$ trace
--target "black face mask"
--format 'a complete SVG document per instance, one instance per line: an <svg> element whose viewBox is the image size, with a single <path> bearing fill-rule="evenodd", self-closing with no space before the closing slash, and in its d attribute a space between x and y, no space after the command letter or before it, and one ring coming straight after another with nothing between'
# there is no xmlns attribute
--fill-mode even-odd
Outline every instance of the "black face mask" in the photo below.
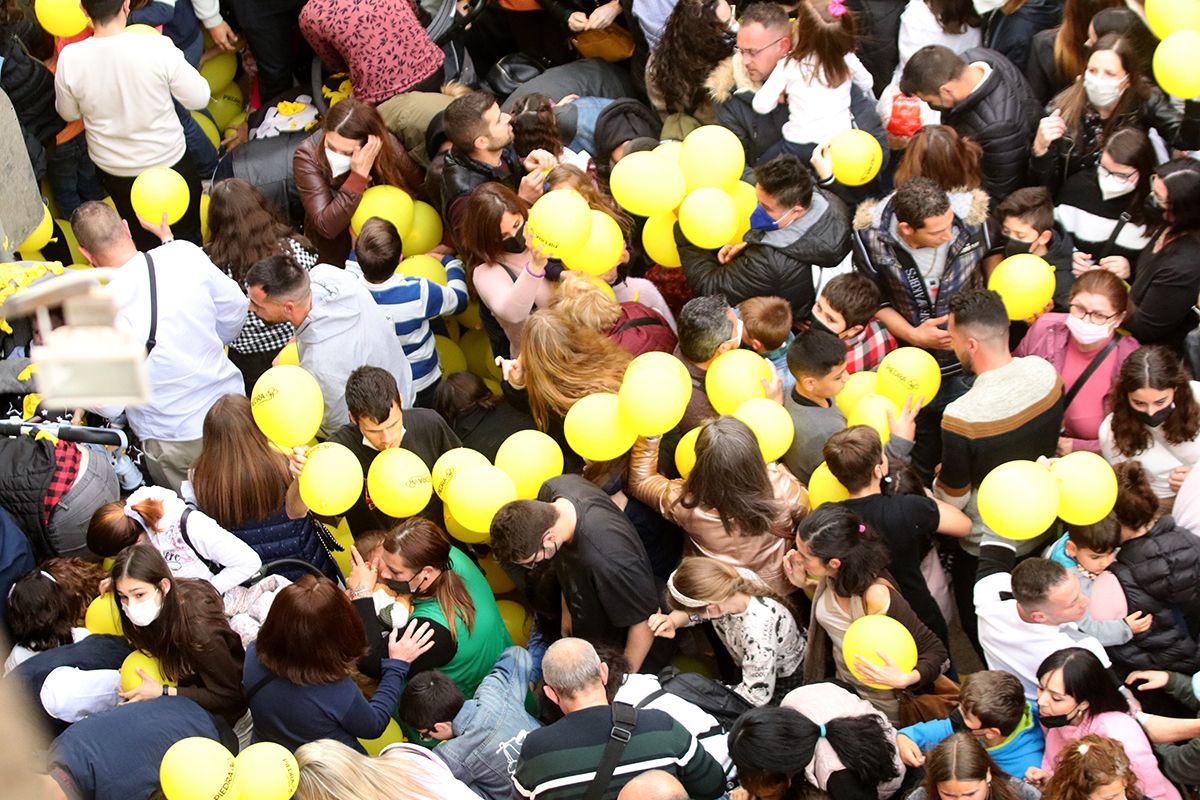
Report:
<svg viewBox="0 0 1200 800"><path fill-rule="evenodd" d="M1156 428L1162 425L1168 419L1175 409L1175 405L1173 403L1152 414L1134 409L1131 409L1133 416L1144 424L1152 428Z"/></svg>
<svg viewBox="0 0 1200 800"><path fill-rule="evenodd" d="M522 224L515 233L504 238L501 243L502 249L506 252L514 254L524 253L527 247L525 239L525 223Z"/></svg>
<svg viewBox="0 0 1200 800"><path fill-rule="evenodd" d="M1048 729L1064 727L1071 724L1079 709L1078 704L1075 709L1068 714L1052 715L1043 715L1038 718L1042 726Z"/></svg>
<svg viewBox="0 0 1200 800"><path fill-rule="evenodd" d="M811 330L827 332L829 334L837 336L838 334L834 333L814 312L810 312L809 318L811 326Z"/></svg>
<svg viewBox="0 0 1200 800"><path fill-rule="evenodd" d="M413 594L409 581L398 580L381 578L380 580L386 587L399 594Z"/></svg>
<svg viewBox="0 0 1200 800"><path fill-rule="evenodd" d="M964 720L962 712L960 708L956 708L948 715L948 720L951 724L953 732L958 733L965 732L970 734L971 730L967 725Z"/></svg>
<svg viewBox="0 0 1200 800"><path fill-rule="evenodd" d="M1004 254L1006 258L1019 254L1030 253L1034 243L1021 241L1011 237L1005 237Z"/></svg>

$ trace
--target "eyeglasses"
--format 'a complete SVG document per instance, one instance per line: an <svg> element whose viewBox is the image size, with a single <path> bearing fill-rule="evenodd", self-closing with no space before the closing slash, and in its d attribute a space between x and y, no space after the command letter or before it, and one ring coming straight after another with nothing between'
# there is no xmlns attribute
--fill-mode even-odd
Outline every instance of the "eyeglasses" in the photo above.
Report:
<svg viewBox="0 0 1200 800"><path fill-rule="evenodd" d="M1103 176L1111 176L1127 182L1134 180L1137 175L1136 170L1125 172L1115 172L1107 168L1102 164L1098 164L1098 172Z"/></svg>
<svg viewBox="0 0 1200 800"><path fill-rule="evenodd" d="M1102 314L1096 311L1090 311L1077 304L1073 303L1069 305L1069 312L1073 316L1094 324L1106 324L1118 316L1120 312L1107 315Z"/></svg>
<svg viewBox="0 0 1200 800"><path fill-rule="evenodd" d="M556 545L553 552L548 552L548 545L543 545L528 562L517 562L516 566L526 570L532 570L538 565L552 558L557 553L558 549Z"/></svg>
<svg viewBox="0 0 1200 800"><path fill-rule="evenodd" d="M734 52L742 56L747 56L751 58L755 58L761 53L770 48L779 42L784 40L787 37L779 37L768 44L758 48L747 49L734 46Z"/></svg>

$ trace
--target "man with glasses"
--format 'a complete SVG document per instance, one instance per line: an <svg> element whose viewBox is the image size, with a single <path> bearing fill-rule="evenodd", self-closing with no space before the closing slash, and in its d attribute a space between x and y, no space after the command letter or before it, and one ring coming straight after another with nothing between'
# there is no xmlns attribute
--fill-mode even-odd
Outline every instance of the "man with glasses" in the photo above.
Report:
<svg viewBox="0 0 1200 800"><path fill-rule="evenodd" d="M658 610L658 592L647 553L635 529L622 511L602 489L579 475L565 475L545 481L536 500L519 500L508 503L497 512L490 527L492 553L499 562L535 571L531 578L543 578L551 571L561 587L562 598L561 636L577 636L596 643L609 643L622 648L631 672L642 670L654 672L665 663L664 639L656 639L645 621ZM656 651L654 658L646 659L653 645Z"/></svg>

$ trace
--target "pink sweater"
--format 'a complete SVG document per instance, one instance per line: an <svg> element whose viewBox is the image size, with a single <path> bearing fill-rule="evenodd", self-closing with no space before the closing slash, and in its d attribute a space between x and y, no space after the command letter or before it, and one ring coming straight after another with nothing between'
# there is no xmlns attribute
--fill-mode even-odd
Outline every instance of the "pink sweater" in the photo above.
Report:
<svg viewBox="0 0 1200 800"><path fill-rule="evenodd" d="M1181 794L1162 773L1144 731L1136 720L1128 714L1112 711L1093 716L1087 716L1080 725L1046 729L1042 769L1052 774L1060 753L1070 743L1090 733L1114 739L1122 743L1144 795L1152 800L1181 800Z"/></svg>

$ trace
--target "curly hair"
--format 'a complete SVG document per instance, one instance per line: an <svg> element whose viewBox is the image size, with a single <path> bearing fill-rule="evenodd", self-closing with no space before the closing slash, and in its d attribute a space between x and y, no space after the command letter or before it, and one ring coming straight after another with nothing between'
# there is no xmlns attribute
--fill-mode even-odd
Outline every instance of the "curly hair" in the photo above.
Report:
<svg viewBox="0 0 1200 800"><path fill-rule="evenodd" d="M535 92L522 97L516 102L511 110L511 122L514 138L514 149L523 160L534 150L541 148L557 158L565 146L553 109L553 101L547 95Z"/></svg>
<svg viewBox="0 0 1200 800"><path fill-rule="evenodd" d="M1123 745L1116 740L1094 734L1089 734L1071 743L1060 752L1054 771L1042 793L1043 800L1087 800L1097 788L1119 780L1123 781L1125 800L1139 800L1144 796Z"/></svg>
<svg viewBox="0 0 1200 800"><path fill-rule="evenodd" d="M705 81L716 65L734 54L734 46L727 36L728 26L716 16L717 0L683 0L676 4L664 28L662 37L653 54L653 62L646 78L658 88L668 112L682 111L690 114L703 104L706 97Z"/></svg>
<svg viewBox="0 0 1200 800"><path fill-rule="evenodd" d="M105 570L98 564L71 557L53 557L42 563L41 569L51 574L68 597L70 605L69 610L70 617L76 625L82 625L88 606L100 595L99 584L107 576Z"/></svg>
<svg viewBox="0 0 1200 800"><path fill-rule="evenodd" d="M308 249L312 249L307 239L292 230L275 207L253 184L238 178L230 178L218 182L212 188L209 215L210 241L204 248L211 261L241 285L250 267L269 256L293 253L287 241L292 238Z"/></svg>
<svg viewBox="0 0 1200 800"><path fill-rule="evenodd" d="M1112 413L1111 429L1116 450L1127 458L1132 458L1147 449L1152 443L1151 429L1136 417L1128 396L1142 388L1174 391L1174 409L1161 428L1168 444L1178 444L1195 439L1200 432L1200 408L1191 389L1189 376L1183 362L1175 352L1165 346L1143 346L1131 354L1122 365L1108 398Z"/></svg>

